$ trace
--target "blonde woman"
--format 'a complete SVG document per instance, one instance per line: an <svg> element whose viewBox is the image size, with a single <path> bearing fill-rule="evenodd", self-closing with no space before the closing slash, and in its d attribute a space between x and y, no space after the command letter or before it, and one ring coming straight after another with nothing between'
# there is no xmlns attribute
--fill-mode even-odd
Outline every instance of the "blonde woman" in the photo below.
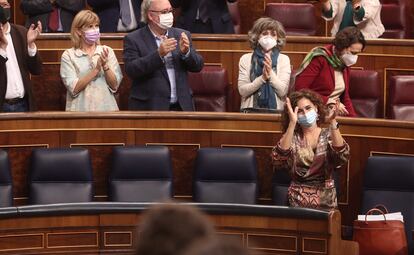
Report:
<svg viewBox="0 0 414 255"><path fill-rule="evenodd" d="M241 96L241 111L246 111L251 108L256 109L263 109L282 110L284 106L284 100L288 91L291 71L290 60L288 56L280 53L280 51L285 44L286 40L285 32L281 23L271 18L259 18L254 24L252 29L248 33L250 45L254 52L243 55L240 59L239 64L238 89Z"/></svg>
<svg viewBox="0 0 414 255"><path fill-rule="evenodd" d="M73 44L72 48L65 50L62 56L60 74L63 82L67 89L66 106L66 111L117 111L118 107L114 95L117 90L122 79L122 75L121 70L113 50L109 46L100 45L99 19L97 15L89 10L83 10L76 15L73 21L71 29L71 39Z"/></svg>

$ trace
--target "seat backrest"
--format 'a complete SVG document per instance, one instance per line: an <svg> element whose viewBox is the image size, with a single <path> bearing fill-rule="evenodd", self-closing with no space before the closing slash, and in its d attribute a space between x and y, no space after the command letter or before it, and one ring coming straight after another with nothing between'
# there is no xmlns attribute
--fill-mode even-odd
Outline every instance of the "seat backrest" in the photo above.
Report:
<svg viewBox="0 0 414 255"><path fill-rule="evenodd" d="M202 148L198 151L195 166L194 182L193 191L194 199L196 202L215 203L229 203L252 204L256 203L257 189L257 165L254 150L247 148Z"/></svg>
<svg viewBox="0 0 414 255"><path fill-rule="evenodd" d="M291 178L288 173L288 171L280 170L276 170L274 173L272 180L272 199L274 204L276 205L283 206L287 206L289 205L288 198L288 187L290 186Z"/></svg>
<svg viewBox="0 0 414 255"><path fill-rule="evenodd" d="M413 121L414 119L414 75L397 75L390 77L389 83L389 90L388 116L392 119L404 120Z"/></svg>
<svg viewBox="0 0 414 255"><path fill-rule="evenodd" d="M228 97L229 88L229 84L227 72L224 68L216 66L205 66L200 73L189 73L188 78L189 83L191 88L193 92L193 96L195 103L195 107L196 111L208 111L225 112L227 108L226 106Z"/></svg>
<svg viewBox="0 0 414 255"><path fill-rule="evenodd" d="M311 36L316 35L317 31L315 8L312 4L306 3L267 3L265 9L265 15L274 19L282 23L285 29L287 35L307 36Z"/></svg>
<svg viewBox="0 0 414 255"><path fill-rule="evenodd" d="M381 20L385 28L385 31L381 37L384 38L390 38L407 39L413 37L411 29L411 25L413 21L411 16L410 1L412 0L381 0L382 7L381 10Z"/></svg>
<svg viewBox="0 0 414 255"><path fill-rule="evenodd" d="M169 149L164 146L129 146L127 147L113 147L113 153L112 170L110 174L109 183L109 200L120 202L155 202L172 198L172 164Z"/></svg>
<svg viewBox="0 0 414 255"><path fill-rule="evenodd" d="M414 227L414 157L394 156L372 156L368 158L364 176L362 202L360 213L364 214L370 209L379 204L385 205L389 212L400 212L403 214L407 237L407 241L409 242L409 254L413 254L414 250L413 249L411 232Z"/></svg>
<svg viewBox="0 0 414 255"><path fill-rule="evenodd" d="M381 86L379 77L378 72L369 70L351 70L350 75L350 85L349 92L351 100L356 112L359 117L376 118L381 118L380 95L381 97Z"/></svg>
<svg viewBox="0 0 414 255"><path fill-rule="evenodd" d="M88 202L92 201L93 191L93 182L91 162L88 150L80 148L63 148L49 149L41 148L32 150L32 155L29 178L29 199L31 204L73 203L78 202Z"/></svg>
<svg viewBox="0 0 414 255"><path fill-rule="evenodd" d="M0 150L0 207L8 207L12 206L13 202L12 201L12 180L10 171L10 166L7 152L3 150Z"/></svg>
<svg viewBox="0 0 414 255"><path fill-rule="evenodd" d="M227 0L227 4L229 11L229 12L232 18L232 20L234 27L235 34L240 34L241 32L241 21L239 8L238 1L232 2L228 2Z"/></svg>

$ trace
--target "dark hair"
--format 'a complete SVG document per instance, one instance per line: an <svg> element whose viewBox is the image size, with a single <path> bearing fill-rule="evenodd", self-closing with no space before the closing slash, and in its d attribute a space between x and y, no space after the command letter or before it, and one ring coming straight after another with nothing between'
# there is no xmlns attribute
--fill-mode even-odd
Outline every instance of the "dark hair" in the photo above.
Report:
<svg viewBox="0 0 414 255"><path fill-rule="evenodd" d="M317 93L311 90L307 89L301 89L303 90L293 92L288 96L290 100L293 111L297 105L299 100L303 98L305 98L309 100L317 107L318 113L317 125L319 126L320 125L324 122L326 114L326 107L320 95ZM287 130L289 123L290 119L289 118L289 114L286 105L282 113L281 120L282 129L283 133ZM297 132L302 133L302 129L300 128L298 123L295 128L295 132Z"/></svg>
<svg viewBox="0 0 414 255"><path fill-rule="evenodd" d="M332 43L333 43L338 52L341 52L342 50L347 48L356 43L361 43L363 47L362 48L363 51L366 45L366 42L364 37L360 30L356 27L347 27L337 33Z"/></svg>
<svg viewBox="0 0 414 255"><path fill-rule="evenodd" d="M147 211L140 222L136 253L137 255L173 255L181 253L198 240L212 236L214 232L212 226L204 214L203 214L195 208L187 205L169 204L164 204L152 208Z"/></svg>

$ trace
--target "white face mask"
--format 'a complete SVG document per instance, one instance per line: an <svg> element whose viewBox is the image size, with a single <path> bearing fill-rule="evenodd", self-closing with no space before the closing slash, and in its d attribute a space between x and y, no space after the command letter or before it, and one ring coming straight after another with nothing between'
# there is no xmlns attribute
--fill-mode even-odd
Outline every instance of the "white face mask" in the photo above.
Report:
<svg viewBox="0 0 414 255"><path fill-rule="evenodd" d="M346 54L343 54L341 58L342 58L343 63L347 66L351 66L355 64L357 61L358 57L359 56L348 53L344 53Z"/></svg>
<svg viewBox="0 0 414 255"><path fill-rule="evenodd" d="M269 35L264 35L266 36L262 36L259 40L259 43L263 50L267 51L266 52L272 49L277 45L277 41L276 40L273 36Z"/></svg>
<svg viewBox="0 0 414 255"><path fill-rule="evenodd" d="M171 11L170 13L162 14L160 14L159 19L159 24L157 24L161 29L165 29L165 30L172 27L174 21L174 17Z"/></svg>

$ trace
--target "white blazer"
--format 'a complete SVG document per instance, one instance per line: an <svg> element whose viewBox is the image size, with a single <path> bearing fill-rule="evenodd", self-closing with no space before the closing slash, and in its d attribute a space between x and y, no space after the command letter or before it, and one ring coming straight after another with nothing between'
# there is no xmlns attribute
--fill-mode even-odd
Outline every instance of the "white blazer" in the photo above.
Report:
<svg viewBox="0 0 414 255"><path fill-rule="evenodd" d="M385 30L380 18L381 10L381 3L377 0L361 0L361 5L365 11L365 15L361 21L359 21L354 18L354 22L361 31L365 38L366 39L370 39L377 38L382 35ZM332 36L335 36L340 26L346 5L346 1L342 0L330 0L331 6L332 6L333 14L331 18L326 17L322 15L325 20L335 20L331 31Z"/></svg>

